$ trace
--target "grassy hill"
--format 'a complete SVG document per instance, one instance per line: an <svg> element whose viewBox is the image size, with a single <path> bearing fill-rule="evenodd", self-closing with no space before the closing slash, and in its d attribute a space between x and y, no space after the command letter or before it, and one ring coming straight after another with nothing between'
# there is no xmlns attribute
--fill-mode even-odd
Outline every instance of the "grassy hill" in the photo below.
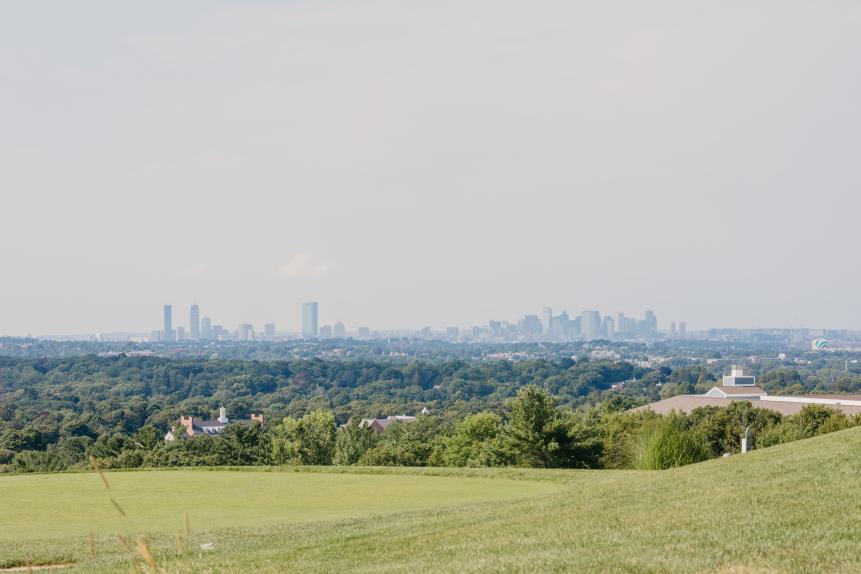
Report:
<svg viewBox="0 0 861 574"><path fill-rule="evenodd" d="M804 441L667 471L565 471L404 469L355 471L309 469L301 472L160 471L108 474L116 499L128 506L128 525L118 519L95 474L0 477L0 495L5 515L0 531L0 563L75 562L73 571L128 571L127 554L106 532L145 531L159 566L169 572L320 571L384 572L449 571L701 572L730 573L861 571L861 507L856 494L861 483L861 427ZM205 513L213 499L233 495L238 499L220 513ZM191 535L179 538L185 509L191 516ZM96 529L94 559L83 529Z"/></svg>

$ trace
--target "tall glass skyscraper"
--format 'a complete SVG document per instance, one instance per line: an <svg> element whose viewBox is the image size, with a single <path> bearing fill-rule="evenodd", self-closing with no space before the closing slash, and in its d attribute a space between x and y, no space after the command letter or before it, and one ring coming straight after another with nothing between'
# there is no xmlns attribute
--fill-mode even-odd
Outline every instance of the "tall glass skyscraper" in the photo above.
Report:
<svg viewBox="0 0 861 574"><path fill-rule="evenodd" d="M581 334L587 339L596 339L600 337L601 333L601 317L599 312L595 310L586 310L581 313L581 327L580 325Z"/></svg>
<svg viewBox="0 0 861 574"><path fill-rule="evenodd" d="M200 338L200 313L198 305L195 304L190 307L190 314L189 335L192 340L196 340Z"/></svg>
<svg viewBox="0 0 861 574"><path fill-rule="evenodd" d="M172 305L168 304L169 305L164 305L164 329L163 340L166 341L175 341L175 333L172 326Z"/></svg>
<svg viewBox="0 0 861 574"><path fill-rule="evenodd" d="M201 339L208 340L212 339L212 328L211 321L209 317L204 317L201 321L201 331L200 333Z"/></svg>
<svg viewBox="0 0 861 574"><path fill-rule="evenodd" d="M302 322L302 334L303 338L308 339L317 338L318 334L318 302L308 302L303 303Z"/></svg>

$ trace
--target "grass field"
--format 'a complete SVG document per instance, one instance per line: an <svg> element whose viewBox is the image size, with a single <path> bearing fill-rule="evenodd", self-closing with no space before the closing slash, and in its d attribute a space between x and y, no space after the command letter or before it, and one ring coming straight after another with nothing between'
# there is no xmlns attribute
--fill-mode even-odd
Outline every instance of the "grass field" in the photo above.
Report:
<svg viewBox="0 0 861 574"><path fill-rule="evenodd" d="M108 474L116 498L129 513L127 527L118 519L96 475L90 474L0 477L0 497L5 515L0 530L0 563L74 562L73 572L128 571L127 554L108 532L145 532L160 568L170 572L323 571L373 572L472 571L673 572L755 573L778 572L860 572L861 564L861 427L813 439L668 471L566 471L406 469L355 471L309 469L301 472L162 471ZM180 541L185 509L191 516L191 535ZM91 557L85 530L96 529L95 558ZM236 498L230 505L213 504L213 499Z"/></svg>

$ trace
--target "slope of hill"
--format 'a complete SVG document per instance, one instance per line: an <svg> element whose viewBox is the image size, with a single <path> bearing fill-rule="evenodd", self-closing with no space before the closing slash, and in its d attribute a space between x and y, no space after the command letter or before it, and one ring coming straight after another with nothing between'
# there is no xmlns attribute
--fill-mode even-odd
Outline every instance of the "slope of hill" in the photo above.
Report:
<svg viewBox="0 0 861 574"><path fill-rule="evenodd" d="M392 507L389 513L377 508L361 509L344 519L257 524L249 527L246 519L228 528L196 525L188 539L179 540L176 533L147 536L160 567L171 572L229 571L362 571L389 572L444 571L709 572L861 572L861 515L856 493L861 479L861 427L821 437L668 471L639 472L635 471L405 470L380 471L389 479L426 474L446 476L436 480L467 484L479 478L518 479L526 488L492 500L442 494L422 507ZM21 560L76 562L75 571L114 571L128 568L123 548L108 538L96 539L96 558L90 558L86 536L53 540L7 540L0 545L8 565ZM354 480L378 476L350 471L323 471L327 477ZM219 472L195 472L200 490ZM150 471L133 474L145 483ZM337 497L338 481L333 480L332 493ZM0 478L1 489L13 476ZM45 476L31 476L27 480L46 480ZM200 544L213 545L211 550L200 549ZM306 473L282 473L286 476L302 476ZM6 516L14 522L23 518Z"/></svg>

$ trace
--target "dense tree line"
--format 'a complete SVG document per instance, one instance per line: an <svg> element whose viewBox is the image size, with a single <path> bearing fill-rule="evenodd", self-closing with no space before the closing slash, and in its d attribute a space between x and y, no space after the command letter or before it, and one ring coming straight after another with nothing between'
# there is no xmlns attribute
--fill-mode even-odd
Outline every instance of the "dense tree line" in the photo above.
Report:
<svg viewBox="0 0 861 574"><path fill-rule="evenodd" d="M265 427L258 423L230 425L218 435L181 438L167 444L157 429L148 424L129 436L121 433L101 436L91 445L79 440L62 441L42 451L26 449L13 453L7 469L19 472L42 472L86 467L86 457L93 454L105 468L201 466L310 465L437 466L565 468L620 468L663 469L739 452L741 435L751 428L755 446L762 448L848 428L861 423L861 417L849 418L839 411L816 405L805 406L798 415L784 417L772 411L754 408L749 402L736 402L725 408L703 407L688 414L657 415L650 411L616 411L622 401L611 401L599 407L559 407L555 399L535 385L526 385L507 403L502 416L485 410L452 422L441 416L421 415L413 422L393 422L380 433L353 418L339 428L334 413L319 408L301 417L289 417Z"/></svg>
<svg viewBox="0 0 861 574"><path fill-rule="evenodd" d="M207 419L223 404L233 419L247 418L250 412L263 412L268 420L280 420L287 416L300 416L316 409L331 410L341 424L353 416L371 417L419 410L425 406L449 419L485 409L499 411L522 385L539 384L568 404L600 401L612 384L641 377L649 371L627 363L558 361L486 362L443 361L397 364L384 361L355 360L325 361L321 359L266 362L226 360L178 359L121 356L106 358L88 356L57 359L20 359L0 357L0 464L18 451L45 451L50 447L74 453L104 445L114 436L131 436L147 425L164 434L183 414Z"/></svg>
<svg viewBox="0 0 861 574"><path fill-rule="evenodd" d="M361 359L330 361L319 359L269 362L120 356L107 358L85 357L27 359L0 357L0 465L21 470L70 468L83 464L89 453L118 466L163 466L193 464L385 464L510 465L577 467L630 467L630 435L641 415L618 414L630 407L677 394L707 391L720 374L704 365L646 368L622 361L557 360L393 362ZM170 447L163 444L163 434L177 424L180 414L209 419L223 404L233 419L247 418L251 412L263 412L269 422L264 429L232 425L222 437L204 437ZM760 372L760 382L771 392L824 390L821 376L783 367ZM546 397L541 434L520 425L513 397L523 388L533 388ZM414 425L396 425L378 437L355 427L357 418L417 412L425 405L434 413ZM324 417L328 428L345 425L332 439L339 445L328 457L309 447L309 437L321 434L319 423ZM781 442L807 434L771 420L764 441ZM675 436L699 419L692 415L656 431ZM696 422L698 442L708 445L708 456L718 455L715 439ZM840 390L856 390L854 379L839 378ZM259 445L247 450L248 441Z"/></svg>

